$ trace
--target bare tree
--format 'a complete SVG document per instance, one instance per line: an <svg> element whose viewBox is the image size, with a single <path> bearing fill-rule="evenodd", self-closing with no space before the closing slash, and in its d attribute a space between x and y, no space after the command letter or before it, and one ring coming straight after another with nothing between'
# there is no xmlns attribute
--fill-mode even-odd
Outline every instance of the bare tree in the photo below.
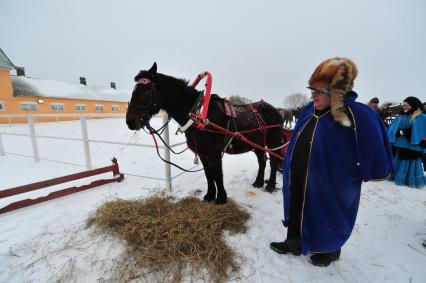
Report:
<svg viewBox="0 0 426 283"><path fill-rule="evenodd" d="M308 102L308 96L302 93L294 93L285 97L283 105L284 105L284 108L294 110L301 108Z"/></svg>
<svg viewBox="0 0 426 283"><path fill-rule="evenodd" d="M247 104L252 102L251 100L245 97L244 97L237 95L232 95L227 99L230 101L234 104Z"/></svg>

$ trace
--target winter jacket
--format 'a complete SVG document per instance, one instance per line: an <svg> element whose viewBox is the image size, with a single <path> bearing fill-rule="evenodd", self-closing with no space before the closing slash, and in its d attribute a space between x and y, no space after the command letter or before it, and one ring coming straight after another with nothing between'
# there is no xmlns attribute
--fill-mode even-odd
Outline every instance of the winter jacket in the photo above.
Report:
<svg viewBox="0 0 426 283"><path fill-rule="evenodd" d="M352 127L346 127L336 122L330 112L325 113L317 119L310 149L308 162L305 169L307 173L305 186L303 194L301 217L301 243L304 255L310 252L326 252L338 250L348 239L354 226L359 204L362 181L376 180L388 178L394 170L392 156L384 126L378 114L365 105L354 101L358 95L354 92L349 92L345 101L348 114L352 121ZM288 224L290 201L290 188L292 180L290 178L291 163L294 146L300 133L315 112L312 101L303 110L294 129L292 138L284 161L283 186L284 210L284 227Z"/></svg>

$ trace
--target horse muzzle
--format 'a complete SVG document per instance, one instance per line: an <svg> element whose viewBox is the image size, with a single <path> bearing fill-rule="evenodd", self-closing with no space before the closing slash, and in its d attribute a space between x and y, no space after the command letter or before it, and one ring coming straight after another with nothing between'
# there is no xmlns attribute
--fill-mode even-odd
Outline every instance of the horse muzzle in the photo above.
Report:
<svg viewBox="0 0 426 283"><path fill-rule="evenodd" d="M139 122L136 121L138 120L130 119L126 119L126 123L129 129L132 130L139 130L141 127Z"/></svg>
<svg viewBox="0 0 426 283"><path fill-rule="evenodd" d="M142 114L140 118L141 119L136 119L128 118L126 119L126 123L129 129L132 130L140 130L140 129L149 125L150 115L146 114Z"/></svg>

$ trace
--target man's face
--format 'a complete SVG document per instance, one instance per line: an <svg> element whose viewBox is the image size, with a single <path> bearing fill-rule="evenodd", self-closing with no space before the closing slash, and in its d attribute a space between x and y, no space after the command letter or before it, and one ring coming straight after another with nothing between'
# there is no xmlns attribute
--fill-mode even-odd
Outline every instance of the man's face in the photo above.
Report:
<svg viewBox="0 0 426 283"><path fill-rule="evenodd" d="M317 110L322 110L327 109L330 105L330 96L327 90L322 90L312 89L311 92L311 99L312 99L314 104L314 108Z"/></svg>
<svg viewBox="0 0 426 283"><path fill-rule="evenodd" d="M376 103L369 102L368 105L371 109L376 110L378 109L378 104Z"/></svg>

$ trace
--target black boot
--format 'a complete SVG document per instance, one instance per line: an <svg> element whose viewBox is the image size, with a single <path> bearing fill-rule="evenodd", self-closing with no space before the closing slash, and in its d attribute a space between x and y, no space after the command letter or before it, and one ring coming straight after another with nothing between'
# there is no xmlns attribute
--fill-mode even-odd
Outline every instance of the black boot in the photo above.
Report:
<svg viewBox="0 0 426 283"><path fill-rule="evenodd" d="M288 239L283 242L274 242L270 243L270 248L276 252L280 254L284 254L291 253L296 256L301 255L302 251L299 239Z"/></svg>
<svg viewBox="0 0 426 283"><path fill-rule="evenodd" d="M326 267L332 263L333 261L337 261L339 259L341 251L341 249L328 253L319 253L311 255L309 259L309 262L315 266Z"/></svg>

